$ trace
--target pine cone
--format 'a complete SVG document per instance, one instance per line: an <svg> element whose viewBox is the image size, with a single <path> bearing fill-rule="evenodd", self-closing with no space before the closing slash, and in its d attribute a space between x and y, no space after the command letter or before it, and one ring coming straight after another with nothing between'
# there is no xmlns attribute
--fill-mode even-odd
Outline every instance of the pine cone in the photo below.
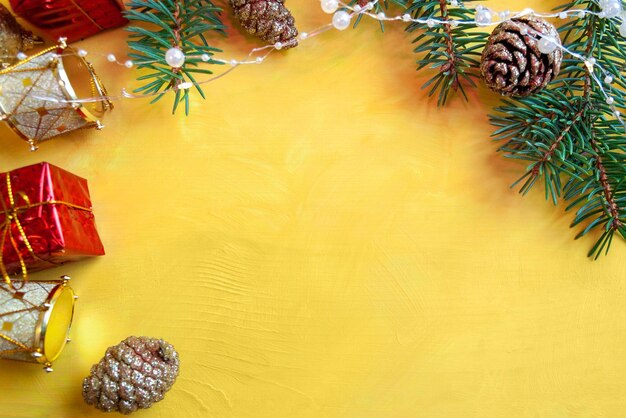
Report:
<svg viewBox="0 0 626 418"><path fill-rule="evenodd" d="M261 39L271 44L281 42L285 49L297 46L297 39L298 31L295 25L295 21L289 10L284 5L284 0L229 0L234 12L244 29L249 33L257 36Z"/></svg>
<svg viewBox="0 0 626 418"><path fill-rule="evenodd" d="M91 374L83 381L83 396L87 404L93 405L100 410L107 412L119 411L123 414L129 414L139 409L150 408L152 404L161 400L174 383L179 371L179 360L178 355L173 346L163 340L144 337L129 337L118 345L108 348L103 359L91 368Z"/></svg>
<svg viewBox="0 0 626 418"><path fill-rule="evenodd" d="M537 32L549 36L560 44L560 39L556 28L545 20L531 16L525 16L504 22L497 26L490 36L482 56L481 71L487 85L496 92L508 96L529 96L545 88L559 73L563 55L561 49L557 48L549 54L545 54L540 51Z"/></svg>

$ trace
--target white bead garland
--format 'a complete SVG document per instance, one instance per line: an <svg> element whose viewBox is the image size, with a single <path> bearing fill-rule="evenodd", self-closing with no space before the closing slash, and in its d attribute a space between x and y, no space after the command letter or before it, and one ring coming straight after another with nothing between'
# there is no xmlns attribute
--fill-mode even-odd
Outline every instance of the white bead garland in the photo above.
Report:
<svg viewBox="0 0 626 418"><path fill-rule="evenodd" d="M476 11L475 18L475 22L477 26L487 26L491 25L493 18L493 14L490 9L485 8L482 6L477 6Z"/></svg>
<svg viewBox="0 0 626 418"><path fill-rule="evenodd" d="M600 4L604 17L609 18L617 17L621 14L622 10L622 5L620 0L600 0Z"/></svg>
<svg viewBox="0 0 626 418"><path fill-rule="evenodd" d="M539 51L543 54L550 54L556 50L557 48L557 43L555 39L549 36L542 36L538 43L538 47Z"/></svg>
<svg viewBox="0 0 626 418"><path fill-rule="evenodd" d="M339 3L338 0L321 0L321 6L322 10L326 13L331 14L335 13L339 7Z"/></svg>
<svg viewBox="0 0 626 418"><path fill-rule="evenodd" d="M165 62L173 68L180 68L184 65L186 57L183 52L180 48L175 47L168 50L165 55Z"/></svg>
<svg viewBox="0 0 626 418"><path fill-rule="evenodd" d="M347 29L350 25L351 21L351 15L347 12L342 10L338 11L333 15L332 22L333 27L339 30L343 30Z"/></svg>

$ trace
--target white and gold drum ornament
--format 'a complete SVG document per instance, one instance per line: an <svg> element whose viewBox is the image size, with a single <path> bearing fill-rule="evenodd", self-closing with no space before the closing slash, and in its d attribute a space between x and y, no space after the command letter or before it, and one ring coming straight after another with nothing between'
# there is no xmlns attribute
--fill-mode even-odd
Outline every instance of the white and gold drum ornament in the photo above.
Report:
<svg viewBox="0 0 626 418"><path fill-rule="evenodd" d="M74 302L77 298L68 283L70 277L64 276L59 280L47 281L13 281L13 287L5 283L0 284L0 358L42 364L47 372L52 372L52 362L58 358L69 339L69 333L73 317L74 307Z"/></svg>
<svg viewBox="0 0 626 418"><path fill-rule="evenodd" d="M62 37L57 46L49 48L26 58L7 68L0 70L0 119L5 120L16 133L30 144L31 150L36 150L40 142L79 129L93 128L102 129L101 117L113 107L99 78L90 64L72 48L68 46Z"/></svg>

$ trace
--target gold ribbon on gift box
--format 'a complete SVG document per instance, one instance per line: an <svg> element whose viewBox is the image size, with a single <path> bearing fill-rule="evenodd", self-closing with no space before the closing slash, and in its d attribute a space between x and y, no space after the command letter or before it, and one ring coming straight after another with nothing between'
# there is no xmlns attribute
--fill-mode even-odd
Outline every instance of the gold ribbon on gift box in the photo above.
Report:
<svg viewBox="0 0 626 418"><path fill-rule="evenodd" d="M19 218L20 214L32 208L51 205L62 205L70 208L88 212L92 212L91 208L73 204L69 202L57 200L49 200L41 202L31 203L29 197L24 193L19 191L14 193L13 190L10 172L5 174L6 182L6 186L9 203L8 208L2 198L0 201L4 209L0 211L0 215L5 215L4 223L0 227L0 272L4 281L11 289L16 290L8 273L4 260L3 250L6 244L7 240L9 240L18 257L22 275L22 283L28 282L28 273L26 263L18 247L18 243L12 232L14 224L20 237L30 256L39 261L56 264L49 260L43 260L36 254L23 227ZM17 204L17 198L21 198L24 202L23 206Z"/></svg>
<svg viewBox="0 0 626 418"><path fill-rule="evenodd" d="M0 227L0 271L4 280L0 287L0 358L39 363L44 365L44 370L52 372L52 361L58 357L67 342L73 316L75 295L73 291L68 285L69 277L63 275L60 280L44 281L29 281L26 263L18 247L18 240L12 235L13 224L30 255L37 260L51 262L42 259L36 254L18 216L31 208L49 205L61 205L92 213L92 209L64 201L54 200L32 203L24 192L14 192L9 171L6 175L6 185L9 203L9 207L0 196L3 208L0 214L6 215L4 222ZM22 274L22 280L11 280L4 263L2 251L8 239L18 256ZM25 204L18 205L18 199L22 200Z"/></svg>

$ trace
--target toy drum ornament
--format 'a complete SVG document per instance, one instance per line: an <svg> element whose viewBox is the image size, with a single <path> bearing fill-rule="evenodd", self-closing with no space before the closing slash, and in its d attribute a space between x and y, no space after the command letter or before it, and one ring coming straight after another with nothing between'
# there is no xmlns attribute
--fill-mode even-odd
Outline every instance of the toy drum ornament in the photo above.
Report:
<svg viewBox="0 0 626 418"><path fill-rule="evenodd" d="M73 316L75 295L68 283L70 277L64 276L60 280L46 281L13 281L11 287L6 283L0 284L0 358L43 364L46 372L52 372L52 363L61 353L66 343L69 339L69 333Z"/></svg>
<svg viewBox="0 0 626 418"><path fill-rule="evenodd" d="M16 133L30 144L31 150L36 150L40 142L79 129L91 128L102 129L100 118L113 107L107 96L107 92L93 68L88 62L61 39L58 45L26 58L11 66L0 71L0 119L6 121Z"/></svg>

